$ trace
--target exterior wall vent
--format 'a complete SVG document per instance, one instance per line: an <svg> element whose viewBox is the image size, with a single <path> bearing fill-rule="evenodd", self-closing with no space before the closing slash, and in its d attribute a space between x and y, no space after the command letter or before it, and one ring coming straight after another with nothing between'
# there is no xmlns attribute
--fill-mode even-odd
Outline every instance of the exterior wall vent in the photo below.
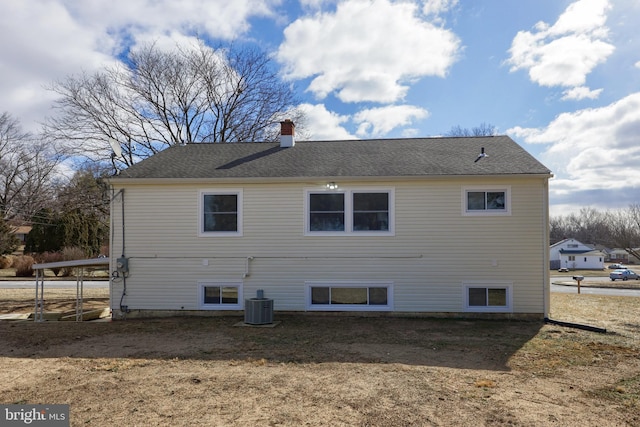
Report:
<svg viewBox="0 0 640 427"><path fill-rule="evenodd" d="M263 298L256 298L246 299L245 302L244 323L252 325L261 325L273 323L273 299ZM262 296L260 290L257 295Z"/></svg>

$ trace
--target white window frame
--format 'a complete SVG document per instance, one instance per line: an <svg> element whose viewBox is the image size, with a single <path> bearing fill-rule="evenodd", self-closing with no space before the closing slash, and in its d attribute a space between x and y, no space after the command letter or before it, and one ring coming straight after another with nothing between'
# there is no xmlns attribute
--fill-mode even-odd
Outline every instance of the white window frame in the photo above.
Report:
<svg viewBox="0 0 640 427"><path fill-rule="evenodd" d="M513 282L501 281L478 281L474 282L463 282L463 291L464 309L468 312L505 312L509 313L513 312ZM506 306L470 306L469 301L469 288L506 289Z"/></svg>
<svg viewBox="0 0 640 427"><path fill-rule="evenodd" d="M204 279L202 280L198 280L198 307L202 310L243 310L243 282L231 280L226 281L214 280L208 280ZM238 291L238 302L235 304L225 304L221 303L217 304L205 304L204 300L205 290L206 287L236 287Z"/></svg>
<svg viewBox="0 0 640 427"><path fill-rule="evenodd" d="M462 215L467 216L511 216L511 186L466 186L462 188ZM480 210L468 210L468 192L505 192L505 208L502 210L492 210L488 209Z"/></svg>
<svg viewBox="0 0 640 427"><path fill-rule="evenodd" d="M387 187L354 187L335 190L312 188L304 188L304 217L305 236L343 236L347 235L352 236L395 236L395 188ZM310 231L310 194L344 194L345 200L344 214L345 216L345 231ZM353 204L353 198L355 193L388 193L388 230L354 230L353 217L354 213Z"/></svg>
<svg viewBox="0 0 640 427"><path fill-rule="evenodd" d="M198 205L198 237L222 237L226 236L235 237L241 237L243 234L243 193L242 189L201 189L198 193L199 200ZM237 231L204 231L204 197L207 195L237 195Z"/></svg>
<svg viewBox="0 0 640 427"><path fill-rule="evenodd" d="M394 291L394 286L393 282L383 281L305 281L305 305L307 311L393 311L394 303L393 299ZM312 304L311 297L311 289L314 287L346 288L387 288L387 305L339 304Z"/></svg>

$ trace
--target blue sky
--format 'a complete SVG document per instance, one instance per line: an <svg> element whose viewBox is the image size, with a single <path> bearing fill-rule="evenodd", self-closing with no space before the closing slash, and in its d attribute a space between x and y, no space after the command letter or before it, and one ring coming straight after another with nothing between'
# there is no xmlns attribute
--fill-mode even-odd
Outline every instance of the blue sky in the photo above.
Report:
<svg viewBox="0 0 640 427"><path fill-rule="evenodd" d="M115 63L127 49L141 43L189 43L196 36L214 43L234 41L252 43L273 55L283 77L296 89L308 116L307 130L311 139L374 138L442 135L457 125L470 128L485 122L496 126L500 134L508 134L555 173L550 188L551 215L571 213L583 207L613 209L640 202L640 32L640 2L625 0L306 0L296 1L218 0L111 0L107 2L88 2L73 0L8 0L0 4L0 112L7 111L20 121L25 129L35 132L50 110L55 95L44 88L54 80Z"/></svg>

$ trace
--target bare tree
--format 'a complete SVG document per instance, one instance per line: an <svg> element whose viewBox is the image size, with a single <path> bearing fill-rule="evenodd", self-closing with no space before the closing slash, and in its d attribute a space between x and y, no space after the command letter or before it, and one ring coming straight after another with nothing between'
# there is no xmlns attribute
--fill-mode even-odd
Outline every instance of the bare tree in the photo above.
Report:
<svg viewBox="0 0 640 427"><path fill-rule="evenodd" d="M81 74L53 84L51 89L61 95L53 106L60 114L49 118L45 125L45 133L53 139L75 143L78 152L85 152L95 159L105 159L111 151L108 142L111 138L121 145L124 158L119 160L128 166L174 144L209 142L225 143L275 140L277 133L276 124L285 118L298 119L302 113L293 107L297 102L289 85L281 81L272 65L270 57L254 49L213 49L200 42L196 47L182 48L167 51L151 45L132 51L124 64L107 68L93 75Z"/></svg>
<svg viewBox="0 0 640 427"><path fill-rule="evenodd" d="M567 230L565 224L564 217L561 216L549 217L550 242L552 245L568 237Z"/></svg>
<svg viewBox="0 0 640 427"><path fill-rule="evenodd" d="M640 259L640 204L631 204L628 208L611 213L609 225L610 231L610 237L609 241L612 246L624 249L630 254L639 259Z"/></svg>
<svg viewBox="0 0 640 427"><path fill-rule="evenodd" d="M465 137L488 136L492 136L497 135L497 128L493 125L483 122L478 126L470 129L466 128L463 128L459 125L454 126L444 135L450 137Z"/></svg>
<svg viewBox="0 0 640 427"><path fill-rule="evenodd" d="M14 229L7 224L0 215L0 255L10 254L17 249L20 243L13 233Z"/></svg>
<svg viewBox="0 0 640 427"><path fill-rule="evenodd" d="M556 242L566 238L575 238L583 243L604 245L610 248L620 248L625 250L630 254L640 259L640 204L633 204L625 209L601 212L593 208L583 208L577 213L572 213L565 216L554 217L550 218L550 241Z"/></svg>
<svg viewBox="0 0 640 427"><path fill-rule="evenodd" d="M5 112L0 117L0 216L6 220L30 220L32 215L44 206L51 198L51 184L53 173L62 157L55 151L53 146L37 139L32 135L23 131L18 121Z"/></svg>
<svg viewBox="0 0 640 427"><path fill-rule="evenodd" d="M565 220L565 226L570 236L584 243L593 244L606 242L609 235L609 228L607 224L607 214L599 211L591 207L580 208L579 213L573 213L568 215Z"/></svg>

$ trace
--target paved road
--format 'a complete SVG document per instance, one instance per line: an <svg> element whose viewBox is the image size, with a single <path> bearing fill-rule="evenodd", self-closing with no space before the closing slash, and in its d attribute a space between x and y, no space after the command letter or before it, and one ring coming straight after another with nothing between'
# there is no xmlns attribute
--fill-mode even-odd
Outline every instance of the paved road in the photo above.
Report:
<svg viewBox="0 0 640 427"><path fill-rule="evenodd" d="M573 282L572 277L573 276L552 276L550 277L551 283L558 282ZM593 277L588 277L587 276L586 281L593 282L600 282L609 283L610 279L607 274L607 276ZM622 282L618 281L616 282L620 283Z"/></svg>
<svg viewBox="0 0 640 427"><path fill-rule="evenodd" d="M640 296L640 289L625 289L606 287L592 287L600 283L611 285L611 281L607 274L607 276L595 277L587 277L585 282L588 282L589 286L581 286L581 293L587 294L610 295L633 296ZM571 276L553 276L550 278L551 284L551 292L566 293L577 293L577 283L573 281ZM621 281L615 281L616 285L624 288L625 282ZM559 285L555 285L552 283L559 283L570 284L573 286ZM637 284L637 281L629 281L635 284Z"/></svg>
<svg viewBox="0 0 640 427"><path fill-rule="evenodd" d="M580 293L583 294L614 295L617 296L631 296L640 297L640 289L627 289L609 288L605 288L589 287L581 286ZM551 292L564 293L570 293L577 294L577 286L573 286L557 285L551 284Z"/></svg>

